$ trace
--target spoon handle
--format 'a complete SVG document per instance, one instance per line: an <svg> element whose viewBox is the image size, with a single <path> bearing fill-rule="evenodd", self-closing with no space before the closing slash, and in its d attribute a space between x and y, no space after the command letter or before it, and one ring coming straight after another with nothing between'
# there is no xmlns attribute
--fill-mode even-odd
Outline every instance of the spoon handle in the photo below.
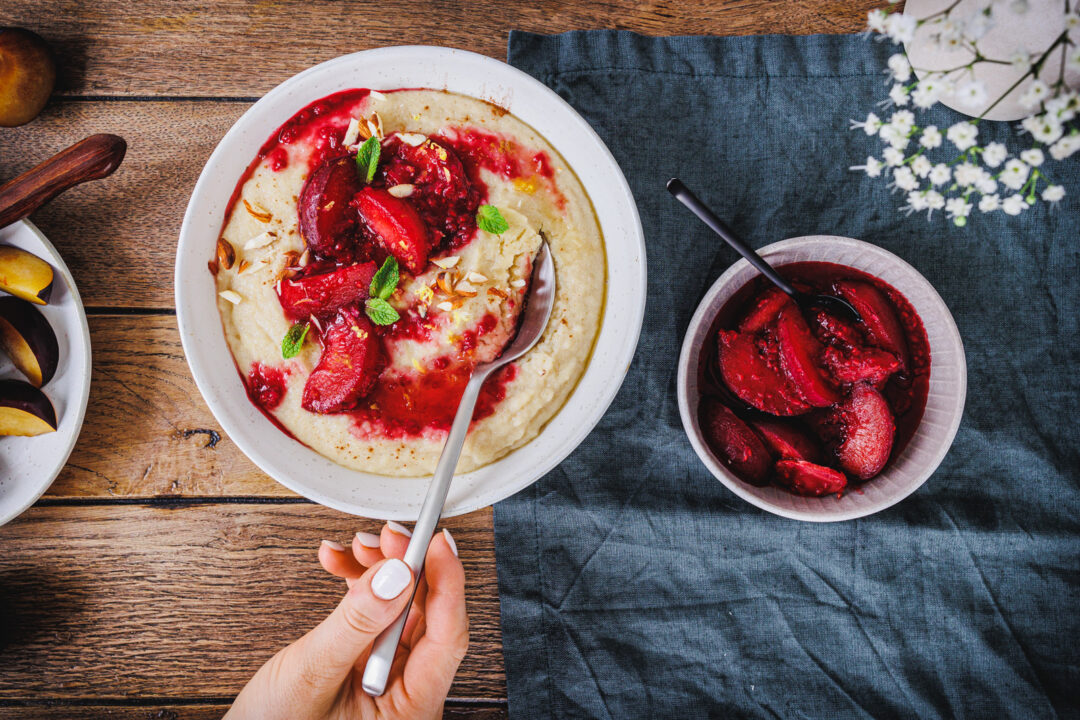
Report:
<svg viewBox="0 0 1080 720"><path fill-rule="evenodd" d="M111 174L122 163L126 150L126 142L119 136L108 134L96 134L88 137L69 147L19 176L0 186L0 228L31 214L54 197L73 186L90 180L101 179Z"/></svg>
<svg viewBox="0 0 1080 720"><path fill-rule="evenodd" d="M793 297L797 296L795 289L753 250L738 237L733 230L729 227L694 195L679 178L672 178L667 184L668 191L677 199L685 205L699 218L752 265L785 293Z"/></svg>
<svg viewBox="0 0 1080 720"><path fill-rule="evenodd" d="M403 560L412 569L417 580L422 572L427 550L439 520L478 398L480 389L490 372L490 368L480 368L473 373L467 384L439 460ZM363 673L362 684L363 690L371 696L381 696L385 691L389 673L413 599L411 595L408 603L397 620L377 637Z"/></svg>

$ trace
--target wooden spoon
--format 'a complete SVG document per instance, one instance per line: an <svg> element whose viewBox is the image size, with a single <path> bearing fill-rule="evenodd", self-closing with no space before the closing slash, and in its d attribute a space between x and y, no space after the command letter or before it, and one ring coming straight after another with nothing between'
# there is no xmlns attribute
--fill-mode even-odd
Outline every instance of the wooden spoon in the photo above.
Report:
<svg viewBox="0 0 1080 720"><path fill-rule="evenodd" d="M0 228L29 215L62 192L78 184L91 180L105 178L117 169L123 160L126 150L126 143L123 138L110 134L97 134L88 137L62 151L28 171L0 186Z"/></svg>

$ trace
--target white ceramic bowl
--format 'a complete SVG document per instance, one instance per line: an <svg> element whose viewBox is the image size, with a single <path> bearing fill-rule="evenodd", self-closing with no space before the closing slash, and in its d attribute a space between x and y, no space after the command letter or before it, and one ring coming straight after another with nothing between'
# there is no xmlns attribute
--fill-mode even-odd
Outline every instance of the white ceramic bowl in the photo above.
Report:
<svg viewBox="0 0 1080 720"><path fill-rule="evenodd" d="M175 273L177 314L183 346L199 390L226 433L261 469L287 487L316 502L353 514L382 519L415 520L428 485L428 478L395 478L353 471L336 464L280 432L249 401L225 340L217 310L214 283L207 270L233 187L262 144L283 122L312 101L343 89L419 87L443 89L498 103L543 135L576 172L590 196L605 238L607 266L606 304L601 330L586 372L566 404L534 440L492 464L455 478L444 509L447 516L465 513L501 500L533 483L563 459L588 435L614 398L632 358L640 331L646 292L646 262L643 234L632 194L614 158L590 126L558 95L526 74L496 60L465 51L434 47L402 46L361 52L322 63L285 81L252 106L227 133L209 159L195 187L181 229Z"/></svg>
<svg viewBox="0 0 1080 720"><path fill-rule="evenodd" d="M760 250L758 254L775 266L806 261L822 261L852 267L882 279L905 296L922 319L930 344L931 370L927 402L921 422L908 445L879 475L861 486L861 490L822 498L800 497L774 486L756 487L739 479L719 461L705 443L698 421L698 371L703 344L712 341L708 333L720 309L741 287L760 274L744 259L734 263L712 286L700 304L689 325L679 359L677 390L682 424L698 456L715 477L744 500L780 516L809 521L837 521L866 516L891 506L915 491L928 479L948 452L961 420L966 394L966 362L960 335L947 306L931 285L916 269L889 251L859 240L834 236L808 236L779 241Z"/></svg>
<svg viewBox="0 0 1080 720"><path fill-rule="evenodd" d="M66 463L80 433L87 405L91 376L90 340L85 310L69 270L55 248L31 222L23 220L0 229L0 245L11 245L31 252L50 263L54 269L54 284L49 304L38 307L56 334L59 348L59 362L54 376L42 389L53 405L58 423L57 431L34 437L7 437L0 439L0 526L27 510L47 489ZM25 379L4 354L0 352L0 379Z"/></svg>

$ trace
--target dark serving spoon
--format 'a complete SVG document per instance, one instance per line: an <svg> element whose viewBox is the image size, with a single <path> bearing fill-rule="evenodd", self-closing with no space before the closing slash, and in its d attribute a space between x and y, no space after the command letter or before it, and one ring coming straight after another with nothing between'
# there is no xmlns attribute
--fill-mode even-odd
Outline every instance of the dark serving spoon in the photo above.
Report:
<svg viewBox="0 0 1080 720"><path fill-rule="evenodd" d="M705 205L677 178L673 178L667 182L667 190L677 199L685 205L701 220L777 287L792 298L802 310L812 307L822 308L857 322L862 322L861 317L854 307L842 298L830 295L802 293L796 290L771 266L746 244L709 208Z"/></svg>

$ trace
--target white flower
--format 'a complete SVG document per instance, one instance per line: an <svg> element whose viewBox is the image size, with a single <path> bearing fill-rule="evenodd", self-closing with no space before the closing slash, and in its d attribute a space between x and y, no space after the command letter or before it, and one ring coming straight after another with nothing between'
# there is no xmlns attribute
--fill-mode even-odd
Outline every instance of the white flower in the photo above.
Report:
<svg viewBox="0 0 1080 720"><path fill-rule="evenodd" d="M999 209L1000 205L1000 198L995 194L982 195L984 196L979 200L978 208L981 212L986 213Z"/></svg>
<svg viewBox="0 0 1080 720"><path fill-rule="evenodd" d="M917 26L917 20L913 17L896 12L889 15L885 22L885 31L892 41L897 44L912 42Z"/></svg>
<svg viewBox="0 0 1080 720"><path fill-rule="evenodd" d="M963 26L962 21L947 15L933 22L934 27L931 35L934 39L938 46L947 50L951 50L961 47L963 36Z"/></svg>
<svg viewBox="0 0 1080 720"><path fill-rule="evenodd" d="M949 167L943 163L939 163L934 166L929 175L929 179L932 184L936 186L945 184L951 179L952 173Z"/></svg>
<svg viewBox="0 0 1080 720"><path fill-rule="evenodd" d="M902 164L904 160L904 153L899 149L892 147L887 147L883 153L883 159L886 165L892 167L898 166Z"/></svg>
<svg viewBox="0 0 1080 720"><path fill-rule="evenodd" d="M958 185L962 187L969 187L978 183L984 171L976 165L970 162L964 162L955 167L954 174L955 180Z"/></svg>
<svg viewBox="0 0 1080 720"><path fill-rule="evenodd" d="M956 89L956 96L960 103L968 107L975 108L980 107L987 101L987 91L984 83L978 80L974 80L963 84Z"/></svg>
<svg viewBox="0 0 1080 720"><path fill-rule="evenodd" d="M933 168L933 165L925 155L920 155L913 160L910 166L912 171L920 178L926 178L930 173Z"/></svg>
<svg viewBox="0 0 1080 720"><path fill-rule="evenodd" d="M906 131L901 131L891 124L882 125L879 135L881 139L892 147L903 151L908 146L909 142Z"/></svg>
<svg viewBox="0 0 1080 720"><path fill-rule="evenodd" d="M947 139L957 147L961 152L965 151L975 145L978 133L978 127L970 122L962 121L951 126L947 132Z"/></svg>
<svg viewBox="0 0 1080 720"><path fill-rule="evenodd" d="M916 106L922 109L929 108L938 102L943 91L943 87L942 83L936 80L932 79L928 77L919 82L911 95L912 100Z"/></svg>
<svg viewBox="0 0 1080 720"><path fill-rule="evenodd" d="M931 216L933 211L945 207L945 198L941 193L935 190L928 190L925 194L925 198L928 211L928 218Z"/></svg>
<svg viewBox="0 0 1080 720"><path fill-rule="evenodd" d="M970 213L973 206L962 197L955 197L948 200L945 204L945 209L947 214L951 219L962 218L966 218Z"/></svg>
<svg viewBox="0 0 1080 720"><path fill-rule="evenodd" d="M1045 201L1052 203L1056 203L1063 199L1066 193L1064 187L1061 185L1050 185L1045 188L1041 194L1041 198Z"/></svg>
<svg viewBox="0 0 1080 720"><path fill-rule="evenodd" d="M907 58L903 53L895 53L889 57L887 64L893 79L898 82L905 82L910 78L912 70L910 63Z"/></svg>
<svg viewBox="0 0 1080 720"><path fill-rule="evenodd" d="M927 202L924 194L916 191L908 193L907 198L907 210L908 214L921 211L927 209Z"/></svg>
<svg viewBox="0 0 1080 720"><path fill-rule="evenodd" d="M1007 187L1014 190L1019 190L1024 184L1028 178L1029 174L1029 167L1021 160L1014 158L1007 162L999 177L1000 182Z"/></svg>
<svg viewBox="0 0 1080 720"><path fill-rule="evenodd" d="M998 183L994 178L984 171L982 177L978 180L977 187L980 193L987 195L996 193L998 188Z"/></svg>
<svg viewBox="0 0 1080 720"><path fill-rule="evenodd" d="M904 106L908 104L909 100L908 92L903 84L894 84L890 91L889 96L890 100L897 106Z"/></svg>
<svg viewBox="0 0 1080 720"><path fill-rule="evenodd" d="M885 30L885 22L888 15L883 9L875 9L870 11L869 10L867 21L868 29L874 32L883 33Z"/></svg>
<svg viewBox="0 0 1080 720"><path fill-rule="evenodd" d="M1080 70L1080 46L1068 53L1067 60L1067 65L1069 69L1076 70Z"/></svg>
<svg viewBox="0 0 1080 720"><path fill-rule="evenodd" d="M1033 167L1039 167L1044 161L1044 154L1039 148L1031 148L1020 153L1020 159L1024 162Z"/></svg>
<svg viewBox="0 0 1080 720"><path fill-rule="evenodd" d="M1070 32L1080 29L1080 10L1075 10L1065 16L1065 29Z"/></svg>
<svg viewBox="0 0 1080 720"><path fill-rule="evenodd" d="M896 168L893 172L893 184L898 188L904 191L909 191L914 190L919 187L919 183L910 167L904 166Z"/></svg>
<svg viewBox="0 0 1080 720"><path fill-rule="evenodd" d="M1024 119L1021 124L1023 128L1029 132L1035 140L1041 143L1049 145L1059 139L1063 133L1063 126L1056 118L1046 114L1036 115Z"/></svg>
<svg viewBox="0 0 1080 720"><path fill-rule="evenodd" d="M867 176L873 178L879 177L884 166L883 163L872 156L868 156L865 165L855 166L851 166L848 170L859 170L864 171Z"/></svg>
<svg viewBox="0 0 1080 720"><path fill-rule="evenodd" d="M1048 115L1055 117L1061 123L1065 123L1073 119L1080 110L1080 96L1074 91L1067 91L1049 100L1045 101L1044 106Z"/></svg>
<svg viewBox="0 0 1080 720"><path fill-rule="evenodd" d="M1031 68L1032 62L1032 57L1030 53L1023 49L1019 49L1011 55L1009 59L1014 69L1022 72L1026 72Z"/></svg>
<svg viewBox="0 0 1080 720"><path fill-rule="evenodd" d="M1006 214L1014 216L1019 214L1029 207L1023 197L1019 194L1014 194L1005 199L1001 204L1001 208Z"/></svg>
<svg viewBox="0 0 1080 720"><path fill-rule="evenodd" d="M866 135L871 136L877 135L882 126L882 122L878 116L874 113L870 111L865 121L850 120L851 125L850 129L863 129Z"/></svg>
<svg viewBox="0 0 1080 720"><path fill-rule="evenodd" d="M1059 161L1068 158L1078 150L1080 150L1080 135L1076 134L1072 134L1064 137L1049 147L1049 151L1052 158Z"/></svg>
<svg viewBox="0 0 1080 720"><path fill-rule="evenodd" d="M974 42L984 37L989 30L994 26L993 16L984 10L980 10L976 12L966 21L964 34L966 38Z"/></svg>
<svg viewBox="0 0 1080 720"><path fill-rule="evenodd" d="M893 113L890 117L889 124L898 131L906 135L914 127L915 119L914 113L908 110L900 110Z"/></svg>
<svg viewBox="0 0 1080 720"><path fill-rule="evenodd" d="M1048 97L1050 90L1048 86L1040 80L1035 80L1019 99L1020 104L1027 109L1034 109L1044 100Z"/></svg>
<svg viewBox="0 0 1080 720"><path fill-rule="evenodd" d="M1003 144L996 142L991 142L984 149L982 156L983 161L988 167L995 168L1002 164L1008 156L1008 152L1006 148Z"/></svg>
<svg viewBox="0 0 1080 720"><path fill-rule="evenodd" d="M939 147L942 142L942 137L940 132L935 125L930 125L925 127L919 140L920 145L928 149L933 149Z"/></svg>

